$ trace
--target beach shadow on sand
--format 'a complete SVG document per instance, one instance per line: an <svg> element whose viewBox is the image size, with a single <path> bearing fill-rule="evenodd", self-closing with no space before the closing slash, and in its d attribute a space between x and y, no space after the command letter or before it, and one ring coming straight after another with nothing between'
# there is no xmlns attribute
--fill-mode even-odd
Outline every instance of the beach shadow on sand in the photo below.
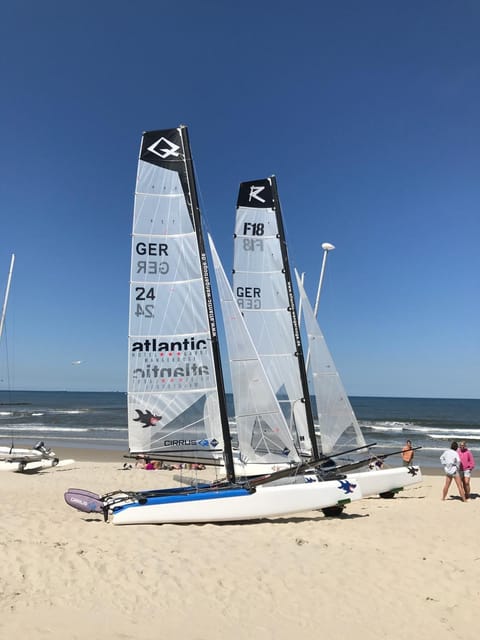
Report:
<svg viewBox="0 0 480 640"><path fill-rule="evenodd" d="M462 502L462 498L458 495L449 495L446 501L457 501ZM474 500L480 497L480 494L472 493L469 498L468 501Z"/></svg>
<svg viewBox="0 0 480 640"><path fill-rule="evenodd" d="M318 516L302 516L270 518L251 520L243 520L224 522L200 523L178 523L174 526L203 526L208 524L213 526L224 527L234 525L250 526L262 524L283 525L313 522L319 522L327 520L351 520L353 519L369 517L369 514L347 513L343 513L335 516L328 516L323 514Z"/></svg>
<svg viewBox="0 0 480 640"><path fill-rule="evenodd" d="M427 497L424 495L417 495L397 494L393 497L384 497L379 495L377 496L367 496L367 499L371 499L389 502L393 501L406 500L415 500L424 499Z"/></svg>

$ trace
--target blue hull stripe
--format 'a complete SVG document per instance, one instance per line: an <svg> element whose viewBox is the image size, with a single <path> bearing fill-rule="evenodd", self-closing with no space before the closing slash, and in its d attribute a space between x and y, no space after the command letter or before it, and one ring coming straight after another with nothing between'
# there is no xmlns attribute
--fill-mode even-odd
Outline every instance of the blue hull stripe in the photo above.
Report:
<svg viewBox="0 0 480 640"><path fill-rule="evenodd" d="M187 494L148 497L141 504L137 502L129 503L113 508L113 513L117 513L125 509L132 508L142 507L151 505L190 502L205 500L211 500L223 498L230 498L250 495L249 491L242 488L234 489L216 491L210 491Z"/></svg>
<svg viewBox="0 0 480 640"><path fill-rule="evenodd" d="M167 494L186 493L190 492L194 493L201 489L206 489L212 486L208 483L200 483L195 486L183 486L165 489L149 490L142 490L135 492L136 494L146 498L151 497L155 494L155 496L162 496L163 494Z"/></svg>

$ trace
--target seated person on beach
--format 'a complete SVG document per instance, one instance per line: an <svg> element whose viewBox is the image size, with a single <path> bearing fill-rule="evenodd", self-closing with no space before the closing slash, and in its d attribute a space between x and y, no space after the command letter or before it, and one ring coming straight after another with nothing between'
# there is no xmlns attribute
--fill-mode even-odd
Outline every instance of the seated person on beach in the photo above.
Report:
<svg viewBox="0 0 480 640"><path fill-rule="evenodd" d="M146 457L145 460L145 470L154 470L155 468L155 463L150 458Z"/></svg>
<svg viewBox="0 0 480 640"><path fill-rule="evenodd" d="M146 464L145 465L145 469L148 470L157 470L162 469L164 468L163 463L162 461L154 460L151 459L146 457L145 460Z"/></svg>
<svg viewBox="0 0 480 640"><path fill-rule="evenodd" d="M465 503L466 499L463 484L459 474L461 466L460 458L457 452L458 446L457 442L453 441L450 448L443 452L439 460L444 467L445 475L446 475L445 482L442 494L442 500L445 500L453 478L454 479L462 499Z"/></svg>
<svg viewBox="0 0 480 640"><path fill-rule="evenodd" d="M369 464L369 469L372 470L379 470L383 468L384 464L382 460L378 458L373 458Z"/></svg>
<svg viewBox="0 0 480 640"><path fill-rule="evenodd" d="M157 463L157 461L153 460L147 456L146 456L140 455L142 456L138 456L134 467L147 470L153 470L158 468Z"/></svg>
<svg viewBox="0 0 480 640"><path fill-rule="evenodd" d="M144 456L142 455L141 455L136 458L135 467L136 468L140 468L144 469L145 467L146 461Z"/></svg>

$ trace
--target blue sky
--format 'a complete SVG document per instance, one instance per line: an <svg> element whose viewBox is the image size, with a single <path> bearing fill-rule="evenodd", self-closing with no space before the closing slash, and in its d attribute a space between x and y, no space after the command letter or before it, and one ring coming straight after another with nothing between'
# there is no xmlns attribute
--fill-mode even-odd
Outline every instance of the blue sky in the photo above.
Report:
<svg viewBox="0 0 480 640"><path fill-rule="evenodd" d="M204 0L169 3L158 0L83 2L7 0L0 9L0 62L2 89L0 108L1 217L0 290L5 286L11 252L17 257L7 318L7 331L0 350L0 388L37 389L122 390L126 388L130 238L138 150L142 131L188 124L204 217L227 269L231 269L234 211L239 181L277 175L292 265L306 273L306 289L314 299L325 240L338 247L329 257L318 318L349 395L480 397L479 277L480 197L480 5L472 0L299 2L244 0L240 3Z"/></svg>

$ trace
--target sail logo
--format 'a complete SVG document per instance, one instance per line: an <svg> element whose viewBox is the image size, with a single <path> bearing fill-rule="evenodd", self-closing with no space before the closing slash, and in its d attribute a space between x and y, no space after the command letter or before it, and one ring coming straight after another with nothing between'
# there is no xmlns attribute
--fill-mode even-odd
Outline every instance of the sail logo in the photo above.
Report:
<svg viewBox="0 0 480 640"><path fill-rule="evenodd" d="M177 439L173 440L165 440L163 444L164 447L172 447L187 446L198 445L204 447L209 447L210 445L214 448L218 446L218 441L214 439L210 441L206 439L199 440L191 439Z"/></svg>
<svg viewBox="0 0 480 640"><path fill-rule="evenodd" d="M160 353L160 355L166 354L170 356L176 353L180 354L182 352L205 350L207 349L207 341L203 339L196 339L193 335L192 337L177 341L168 342L155 338L146 338L142 341L137 341L132 343L132 352L149 352Z"/></svg>
<svg viewBox="0 0 480 640"><path fill-rule="evenodd" d="M259 194L263 191L265 190L265 186L261 186L251 185L250 188L249 197L249 201L250 203L253 199L265 204L266 200L262 198Z"/></svg>
<svg viewBox="0 0 480 640"><path fill-rule="evenodd" d="M179 157L180 147L174 143L170 141L164 137L161 137L154 143L148 147L148 151L158 156L164 160L170 157ZM158 148L163 145L163 148Z"/></svg>
<svg viewBox="0 0 480 640"><path fill-rule="evenodd" d="M151 411L147 409L148 410L143 411L139 409L135 409L136 414L137 412L137 417L132 420L140 423L144 429L146 427L155 426L162 418L162 416L158 416L151 413Z"/></svg>
<svg viewBox="0 0 480 640"><path fill-rule="evenodd" d="M183 366L162 366L155 364L146 364L143 368L139 367L132 371L132 376L134 380L140 379L145 381L145 379L159 381L163 383L176 380L183 383L184 388L186 383L185 379L189 379L193 377L204 377L210 375L208 366L195 363L187 363Z"/></svg>
<svg viewBox="0 0 480 640"><path fill-rule="evenodd" d="M357 485L352 483L347 480L343 480L345 481L339 481L339 489L348 495L348 494L353 493Z"/></svg>

